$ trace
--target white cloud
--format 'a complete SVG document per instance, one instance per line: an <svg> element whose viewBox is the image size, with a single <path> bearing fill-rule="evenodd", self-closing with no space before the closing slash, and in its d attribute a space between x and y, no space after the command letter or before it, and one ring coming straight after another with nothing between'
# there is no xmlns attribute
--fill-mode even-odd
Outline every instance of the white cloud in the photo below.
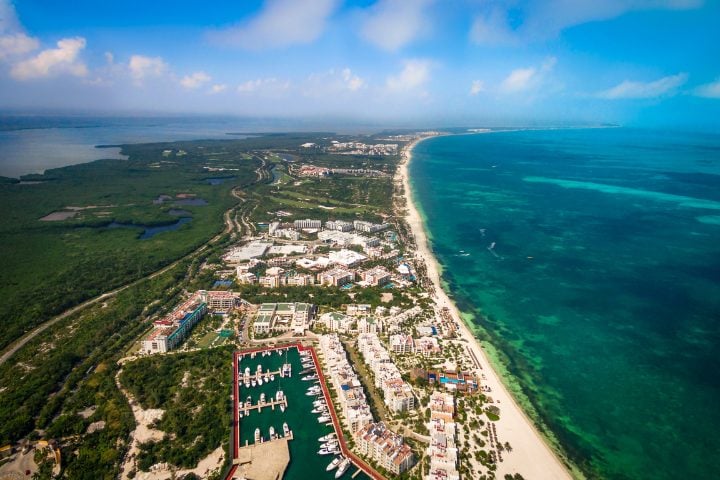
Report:
<svg viewBox="0 0 720 480"><path fill-rule="evenodd" d="M114 63L114 57L113 53L108 51L104 53L104 57L108 65L113 65Z"/></svg>
<svg viewBox="0 0 720 480"><path fill-rule="evenodd" d="M612 88L598 93L597 96L608 99L631 99L654 98L673 95L677 92L677 88L681 86L687 81L688 76L685 72L670 76L667 76L651 82L643 82L626 80Z"/></svg>
<svg viewBox="0 0 720 480"><path fill-rule="evenodd" d="M426 60L413 59L405 61L403 70L396 75L388 77L386 84L390 90L411 90L422 86L429 80L431 63Z"/></svg>
<svg viewBox="0 0 720 480"><path fill-rule="evenodd" d="M424 31L426 31L430 23L425 16L427 8L434 0L379 0L369 9L361 30L362 36L369 42L374 44L384 50L395 51L410 43Z"/></svg>
<svg viewBox="0 0 720 480"><path fill-rule="evenodd" d="M542 81L547 73L551 71L557 62L556 57L550 57L544 61L540 67L535 67L519 68L512 71L502 82L500 86L501 91L507 93L514 93L529 90L539 85Z"/></svg>
<svg viewBox="0 0 720 480"><path fill-rule="evenodd" d="M528 0L519 2L515 0L502 0L498 2L486 2L484 11L479 12L473 23L469 37L475 43L488 45L525 43L536 40L542 40L555 37L567 28L591 22L608 20L633 11L650 10L682 10L696 8L702 6L704 0ZM510 24L508 12L513 11L513 18L522 18L520 25Z"/></svg>
<svg viewBox="0 0 720 480"><path fill-rule="evenodd" d="M226 90L228 85L224 84L215 84L213 85L212 85L210 90L209 93L213 94L217 94L222 92Z"/></svg>
<svg viewBox="0 0 720 480"><path fill-rule="evenodd" d="M83 77L87 75L88 70L85 64L78 59L80 51L84 49L86 45L85 39L81 37L76 37L72 38L66 38L57 42L57 48L44 50L34 57L20 62L14 65L11 70L11 74L15 79L22 80L46 77L61 74L69 74L75 76Z"/></svg>
<svg viewBox="0 0 720 480"><path fill-rule="evenodd" d="M267 78L260 78L244 82L237 86L237 91L240 93L253 93L257 92L270 93L278 93L289 89L291 85L289 81L280 81L279 79L272 77Z"/></svg>
<svg viewBox="0 0 720 480"><path fill-rule="evenodd" d="M39 48L40 44L37 38L30 37L23 33L12 34L0 36L0 60L13 56L19 56L30 52Z"/></svg>
<svg viewBox="0 0 720 480"><path fill-rule="evenodd" d="M203 71L199 71L192 74L184 76L180 81L180 84L184 87L190 89L194 89L199 87L206 83L211 81L211 77Z"/></svg>
<svg viewBox="0 0 720 480"><path fill-rule="evenodd" d="M129 62L128 67L131 76L137 84L141 84L144 79L148 78L161 76L167 72L168 66L161 57L149 57L141 55L132 55Z"/></svg>
<svg viewBox="0 0 720 480"><path fill-rule="evenodd" d="M308 2L293 0L266 0L262 10L257 16L250 20L237 26L211 33L210 38L220 43L252 50L260 50L285 47L296 44L308 44L319 38L325 29L327 20L335 10L338 4L338 0L315 0Z"/></svg>
<svg viewBox="0 0 720 480"><path fill-rule="evenodd" d="M701 85L694 90L694 94L701 97L712 98L720 98L720 77L713 82Z"/></svg>
<svg viewBox="0 0 720 480"><path fill-rule="evenodd" d="M351 91L356 91L362 88L365 84L364 80L357 75L353 75L351 70L348 68L342 69L342 77L344 82L347 89Z"/></svg>
<svg viewBox="0 0 720 480"><path fill-rule="evenodd" d="M470 91L470 95L476 95L484 91L485 89L484 84L482 81L478 80L474 80L471 85Z"/></svg>
<svg viewBox="0 0 720 480"><path fill-rule="evenodd" d="M26 34L19 21L14 7L10 1L6 0L0 0L0 60L12 57L23 55L39 48L40 44L37 38L31 37Z"/></svg>

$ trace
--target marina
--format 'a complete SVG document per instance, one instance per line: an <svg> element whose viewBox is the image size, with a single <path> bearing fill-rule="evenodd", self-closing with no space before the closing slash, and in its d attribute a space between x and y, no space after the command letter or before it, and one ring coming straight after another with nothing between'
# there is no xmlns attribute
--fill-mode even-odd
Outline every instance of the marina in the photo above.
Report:
<svg viewBox="0 0 720 480"><path fill-rule="evenodd" d="M233 364L235 374L234 391L234 423L232 443L233 465L225 479L253 478L260 479L280 478L289 479L316 478L320 479L383 478L348 450L339 428L339 421L335 414L313 349L295 344L290 346L274 347L262 350L235 352Z"/></svg>

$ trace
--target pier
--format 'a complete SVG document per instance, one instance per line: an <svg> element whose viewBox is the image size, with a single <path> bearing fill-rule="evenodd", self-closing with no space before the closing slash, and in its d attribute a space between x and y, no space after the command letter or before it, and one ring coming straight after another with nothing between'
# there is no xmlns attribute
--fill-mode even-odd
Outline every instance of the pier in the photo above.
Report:
<svg viewBox="0 0 720 480"><path fill-rule="evenodd" d="M261 413L262 408L269 407L274 410L276 405L281 405L287 408L288 404L286 396L279 400L273 400L262 402L258 402L257 404L249 406L242 405L238 405L238 409L246 415L248 415L250 411L257 410Z"/></svg>

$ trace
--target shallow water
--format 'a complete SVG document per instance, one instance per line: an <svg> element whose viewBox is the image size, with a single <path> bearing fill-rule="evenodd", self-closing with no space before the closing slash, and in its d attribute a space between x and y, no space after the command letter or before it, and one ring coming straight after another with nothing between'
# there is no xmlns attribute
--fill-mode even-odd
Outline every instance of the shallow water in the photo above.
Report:
<svg viewBox="0 0 720 480"><path fill-rule="evenodd" d="M431 240L450 290L464 312L468 312L507 356L506 364L544 421L576 462L592 475L607 478L719 478L720 364L717 349L720 339L720 140L717 136L619 129L508 132L427 139L416 147L410 169L415 197L424 213Z"/></svg>

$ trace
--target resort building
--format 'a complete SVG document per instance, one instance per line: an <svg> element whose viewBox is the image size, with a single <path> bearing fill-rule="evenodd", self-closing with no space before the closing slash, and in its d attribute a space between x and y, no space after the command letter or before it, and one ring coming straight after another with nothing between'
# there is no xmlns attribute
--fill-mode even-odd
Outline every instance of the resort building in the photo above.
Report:
<svg viewBox="0 0 720 480"><path fill-rule="evenodd" d="M314 317L315 311L315 306L307 303L265 303L260 306L253 324L253 332L258 333L283 332L290 331L297 335L301 335L305 333Z"/></svg>
<svg viewBox="0 0 720 480"><path fill-rule="evenodd" d="M389 339L390 343L390 347L394 353L398 354L402 354L413 353L415 346L412 336L404 334L400 334L396 335L391 335Z"/></svg>
<svg viewBox="0 0 720 480"><path fill-rule="evenodd" d="M324 286L341 286L353 282L355 277L354 272L341 268L335 268L319 274L320 284Z"/></svg>
<svg viewBox="0 0 720 480"><path fill-rule="evenodd" d="M192 329L200 320L205 314L207 310L207 305L203 299L201 292L196 292L192 297L179 306L170 314L160 320L154 322L154 329L142 342L141 350L145 353L164 353L178 347L183 340L187 337Z"/></svg>
<svg viewBox="0 0 720 480"><path fill-rule="evenodd" d="M343 232L348 232L354 229L352 222L337 220L335 221L327 221L324 228L327 230L333 230Z"/></svg>
<svg viewBox="0 0 720 480"><path fill-rule="evenodd" d="M224 257L225 262L230 263L238 263L252 259L262 257L272 245L273 243L257 241L253 241L243 246L232 248Z"/></svg>
<svg viewBox="0 0 720 480"><path fill-rule="evenodd" d="M322 220L303 219L305 220L294 220L294 227L297 229L318 229L322 228Z"/></svg>
<svg viewBox="0 0 720 480"><path fill-rule="evenodd" d="M347 267L351 267L360 263L367 260L367 256L352 250L342 249L339 251L333 251L329 252L328 257L330 261L335 264L339 264Z"/></svg>
<svg viewBox="0 0 720 480"><path fill-rule="evenodd" d="M235 308L240 303L240 296L238 293L227 291L206 291L202 290L198 292L203 301L207 304L207 309L213 312L225 313Z"/></svg>
<svg viewBox="0 0 720 480"><path fill-rule="evenodd" d="M344 349L337 335L321 335L319 342L328 370L330 378L335 389L338 393L338 401L340 405L343 419L348 429L354 433L364 426L373 422L373 418L361 383L355 371L349 363Z"/></svg>
<svg viewBox="0 0 720 480"><path fill-rule="evenodd" d="M355 438L358 452L370 458L376 462L382 467L393 474L398 475L406 471L414 465L415 459L411 449L404 441L403 437L390 431L382 422L366 425L355 433Z"/></svg>
<svg viewBox="0 0 720 480"><path fill-rule="evenodd" d="M354 233L331 230L325 230L318 233L318 239L324 243L338 245L342 247L346 247L352 245L358 245L364 248L375 247L380 244L380 239L373 237L368 237Z"/></svg>
<svg viewBox="0 0 720 480"><path fill-rule="evenodd" d="M427 454L430 460L429 474L425 478L429 480L459 480L458 463L458 450L456 444L456 425L453 420L455 411L453 395L447 393L433 392L430 398L429 406L431 414L430 421L427 425L430 435L430 443L427 449Z"/></svg>
<svg viewBox="0 0 720 480"><path fill-rule="evenodd" d="M332 332L348 333L355 320L340 312L330 312L323 314L318 321L324 325Z"/></svg>
<svg viewBox="0 0 720 480"><path fill-rule="evenodd" d="M372 310L372 306L369 304L351 304L346 306L346 311L347 315L354 316L367 315L371 314Z"/></svg>
<svg viewBox="0 0 720 480"><path fill-rule="evenodd" d="M253 273L248 272L248 273L239 274L237 275L237 279L240 284L254 284L258 282L258 280L257 276Z"/></svg>
<svg viewBox="0 0 720 480"><path fill-rule="evenodd" d="M377 266L370 269L360 273L361 278L367 285L376 286L381 286L390 283L392 277L390 272L384 267L380 266Z"/></svg>
<svg viewBox="0 0 720 480"><path fill-rule="evenodd" d="M360 333L381 334L384 330L384 324L382 319L376 317L371 315L366 316L362 316L358 319L357 324L357 332Z"/></svg>
<svg viewBox="0 0 720 480"><path fill-rule="evenodd" d="M473 394L479 390L479 380L469 372L450 370L440 371L430 370L428 371L419 371L416 373L422 376L431 384L437 382L443 386L449 391L455 391L467 394Z"/></svg>
<svg viewBox="0 0 720 480"><path fill-rule="evenodd" d="M358 220L354 220L353 225L354 229L359 232L369 233L373 233L381 231L388 228L390 226L387 224L374 224L370 222Z"/></svg>
<svg viewBox="0 0 720 480"><path fill-rule="evenodd" d="M432 357L437 356L441 354L441 349L439 345L438 340L434 337L422 337L414 340L415 346L415 352L425 357Z"/></svg>
<svg viewBox="0 0 720 480"><path fill-rule="evenodd" d="M393 411L397 412L415 409L415 398L411 388L402 378L399 370L392 361L388 352L382 345L377 334L363 333L358 335L358 347L365 362L373 373L376 387L382 390L385 404Z"/></svg>

